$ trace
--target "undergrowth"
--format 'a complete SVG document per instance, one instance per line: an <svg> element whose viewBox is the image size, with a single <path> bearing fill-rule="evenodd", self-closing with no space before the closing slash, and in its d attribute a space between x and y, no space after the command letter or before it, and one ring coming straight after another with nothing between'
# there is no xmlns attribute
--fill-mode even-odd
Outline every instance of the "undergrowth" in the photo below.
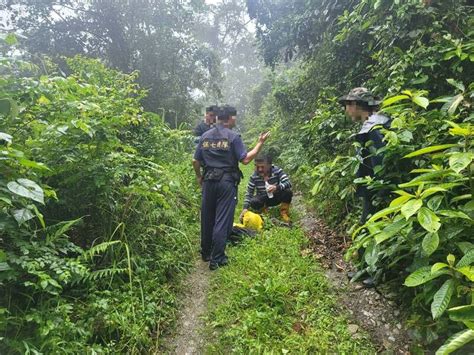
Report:
<svg viewBox="0 0 474 355"><path fill-rule="evenodd" d="M374 349L366 337L355 339L348 331L348 320L337 307L336 300L322 271L311 256L302 256L300 251L304 248L307 242L301 230L274 227L256 238L247 240L242 244L227 250L232 264L213 274L209 296L208 332L212 333L215 340L206 348L207 353L296 353L375 353Z"/></svg>

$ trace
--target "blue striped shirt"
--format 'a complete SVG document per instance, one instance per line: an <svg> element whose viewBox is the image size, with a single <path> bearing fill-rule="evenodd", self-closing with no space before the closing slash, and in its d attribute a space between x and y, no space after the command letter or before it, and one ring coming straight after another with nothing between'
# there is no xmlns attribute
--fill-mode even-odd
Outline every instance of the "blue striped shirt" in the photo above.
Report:
<svg viewBox="0 0 474 355"><path fill-rule="evenodd" d="M251 175L247 188L247 191L244 199L243 208L248 210L250 203L251 198L256 194L261 195L266 194L265 181L256 171ZM292 185L287 174L280 168L276 166L272 166L270 178L269 176L268 181L269 185L277 185L278 190L283 190L290 189Z"/></svg>

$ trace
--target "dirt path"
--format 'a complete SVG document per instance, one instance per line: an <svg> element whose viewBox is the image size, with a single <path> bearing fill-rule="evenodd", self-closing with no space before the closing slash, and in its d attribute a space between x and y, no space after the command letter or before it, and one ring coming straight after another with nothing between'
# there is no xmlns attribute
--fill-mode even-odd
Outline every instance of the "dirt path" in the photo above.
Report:
<svg viewBox="0 0 474 355"><path fill-rule="evenodd" d="M359 327L366 330L370 335L379 352L388 352L394 354L409 354L410 338L403 323L401 312L396 303L392 299L397 295L387 294L378 289L366 289L359 283L350 283L345 272L350 271L350 265L344 261L343 257L346 247L346 240L329 228L306 207L300 195L295 197L294 204L302 217L299 223L311 241L310 247L305 253L312 253L326 270L326 275L334 288L339 292L339 301L342 307L346 308L351 316L353 324L349 326L353 335L357 336Z"/></svg>
<svg viewBox="0 0 474 355"><path fill-rule="evenodd" d="M189 354L201 354L205 337L201 334L204 327L204 322L202 318L205 314L206 310L208 287L209 288L210 271L208 267L208 263L204 263L199 259L196 263L195 269L190 273L184 282L185 286L184 301L178 319L177 327L175 335L170 344L171 353L180 355Z"/></svg>

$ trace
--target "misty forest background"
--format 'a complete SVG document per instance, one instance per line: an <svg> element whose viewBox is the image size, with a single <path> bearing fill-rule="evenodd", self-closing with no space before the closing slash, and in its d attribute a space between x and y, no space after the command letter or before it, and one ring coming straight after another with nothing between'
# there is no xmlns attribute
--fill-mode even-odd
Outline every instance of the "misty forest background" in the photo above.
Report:
<svg viewBox="0 0 474 355"><path fill-rule="evenodd" d="M329 226L353 238L346 257L396 293L408 326L419 347L449 353L474 340L474 164L472 99L474 94L474 2L467 0L227 0L208 2L202 0L96 1L64 0L0 0L0 353L150 352L161 349L163 336L172 331L179 302L180 280L189 271L198 252L200 193L190 166L193 138L190 131L202 118L204 105L228 103L238 107L238 128L250 145L259 132L269 129L273 132L265 147L291 176L305 200ZM355 179L357 145L351 136L359 130L345 115L336 98L355 86L366 86L384 99L382 110L393 119L391 128L385 130L384 163L373 178ZM365 184L376 192L377 213L362 227L356 225L362 209L355 193L357 184ZM275 349L269 343L260 350Z"/></svg>

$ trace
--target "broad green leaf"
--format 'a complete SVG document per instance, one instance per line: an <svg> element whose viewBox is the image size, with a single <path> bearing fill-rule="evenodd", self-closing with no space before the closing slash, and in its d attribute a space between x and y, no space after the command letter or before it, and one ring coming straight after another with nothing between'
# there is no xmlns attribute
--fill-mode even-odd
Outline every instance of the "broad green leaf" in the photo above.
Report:
<svg viewBox="0 0 474 355"><path fill-rule="evenodd" d="M465 267L457 268L456 267L456 271L460 272L462 274L467 277L470 281L474 281L474 267L472 266L463 266Z"/></svg>
<svg viewBox="0 0 474 355"><path fill-rule="evenodd" d="M0 201L2 201L8 205L10 206L12 205L12 201L8 198L4 197L0 197Z"/></svg>
<svg viewBox="0 0 474 355"><path fill-rule="evenodd" d="M425 109L427 108L429 104L429 100L427 98L420 96L416 96L412 98L412 101L419 106Z"/></svg>
<svg viewBox="0 0 474 355"><path fill-rule="evenodd" d="M416 196L414 195L409 193L403 190L396 190L392 192L395 193L401 196L410 196L414 198Z"/></svg>
<svg viewBox="0 0 474 355"><path fill-rule="evenodd" d="M402 195L404 196L400 196L392 201L389 206L392 207L399 206L412 199L414 197L407 195Z"/></svg>
<svg viewBox="0 0 474 355"><path fill-rule="evenodd" d="M376 243L379 244L385 241L386 240L391 238L401 231L403 228L407 226L410 222L409 222L402 218L401 218L395 222L390 224L383 229L380 233L376 234L374 238L375 238Z"/></svg>
<svg viewBox="0 0 474 355"><path fill-rule="evenodd" d="M24 208L22 209L13 210L12 212L13 216L18 223L20 225L31 219L35 217L35 216L31 210L26 208Z"/></svg>
<svg viewBox="0 0 474 355"><path fill-rule="evenodd" d="M435 211L438 209L442 202L444 197L443 195L437 195L435 196L434 196L430 199L429 200L427 204L428 208L429 208L434 211Z"/></svg>
<svg viewBox="0 0 474 355"><path fill-rule="evenodd" d="M366 262L369 266L374 266L378 260L379 254L379 250L376 244L377 243L371 242L367 248L364 254L364 258Z"/></svg>
<svg viewBox="0 0 474 355"><path fill-rule="evenodd" d="M447 355L459 349L474 339L474 330L467 329L457 333L451 337L436 351L436 355Z"/></svg>
<svg viewBox="0 0 474 355"><path fill-rule="evenodd" d="M431 272L432 274L435 273L440 270L445 268L449 267L449 265L445 263L437 262L439 263L435 263L431 268Z"/></svg>
<svg viewBox="0 0 474 355"><path fill-rule="evenodd" d="M413 215L422 207L423 203L424 202L420 199L412 199L404 204L401 208L401 212L406 219L407 220Z"/></svg>
<svg viewBox="0 0 474 355"><path fill-rule="evenodd" d="M422 244L422 248L426 256L429 256L434 253L437 249L439 245L439 238L438 233L428 233L423 239Z"/></svg>
<svg viewBox="0 0 474 355"><path fill-rule="evenodd" d="M374 214L368 221L369 222L373 222L379 219L397 211L400 210L400 206L395 206L393 207L389 207L382 210Z"/></svg>
<svg viewBox="0 0 474 355"><path fill-rule="evenodd" d="M445 281L445 282L441 287L435 294L431 306L431 311L433 319L439 318L445 311L449 305L454 289L454 279L450 279Z"/></svg>
<svg viewBox="0 0 474 355"><path fill-rule="evenodd" d="M428 197L438 192L443 192L447 191L447 190L441 187L437 186L426 189L422 192L421 197L423 199Z"/></svg>
<svg viewBox="0 0 474 355"><path fill-rule="evenodd" d="M409 158L429 153L431 153L450 148L458 146L457 144L445 144L443 145L432 146L424 148L423 148L408 154L403 157L404 158Z"/></svg>
<svg viewBox="0 0 474 355"><path fill-rule="evenodd" d="M465 226L461 225L447 225L446 228L444 228L439 232L442 233L443 239L447 239L448 240L452 239L460 234L465 231Z"/></svg>
<svg viewBox="0 0 474 355"><path fill-rule="evenodd" d="M465 253L465 254L459 261L456 265L456 268L462 268L460 267L470 266L474 261L474 249L470 249L470 250Z"/></svg>
<svg viewBox="0 0 474 355"><path fill-rule="evenodd" d="M474 304L470 304L472 305L467 305L455 307L448 309L448 313L451 320L456 321L462 322L465 321L473 321L474 319Z"/></svg>
<svg viewBox="0 0 474 355"><path fill-rule="evenodd" d="M429 209L425 207L421 207L419 211L418 212L417 217L420 224L424 229L431 233L434 233L438 231L441 226L439 217L432 211Z"/></svg>
<svg viewBox="0 0 474 355"><path fill-rule="evenodd" d="M51 171L47 166L42 163L37 162L33 161L23 158L19 159L19 161L20 164L26 167L28 167L41 170L47 170Z"/></svg>
<svg viewBox="0 0 474 355"><path fill-rule="evenodd" d="M463 195L457 196L451 199L451 202L455 202L463 200L468 200L472 199L472 194L465 194Z"/></svg>
<svg viewBox="0 0 474 355"><path fill-rule="evenodd" d="M402 100L410 99L409 98L409 96L405 95L395 95L397 96L390 97L383 101L382 106L384 108Z"/></svg>
<svg viewBox="0 0 474 355"><path fill-rule="evenodd" d="M448 176L453 173L449 170L439 170L441 171L437 171L424 174L421 175L416 177L410 181L406 183L400 184L399 187L404 188L418 186L427 182L432 182L432 180L438 179L445 176ZM441 187L445 188L444 186Z"/></svg>
<svg viewBox="0 0 474 355"><path fill-rule="evenodd" d="M7 186L10 191L20 196L28 198L34 201L40 202L40 203L44 204L44 193L42 188L34 182L28 179L21 178L16 181L8 182Z"/></svg>
<svg viewBox="0 0 474 355"><path fill-rule="evenodd" d="M467 254L471 249L474 249L474 244L470 242L464 241L465 242L460 242L456 243L456 244L463 254Z"/></svg>
<svg viewBox="0 0 474 355"><path fill-rule="evenodd" d="M312 196L313 195L316 195L321 189L322 184L322 180L318 180L313 187L311 191Z"/></svg>
<svg viewBox="0 0 474 355"><path fill-rule="evenodd" d="M450 218L460 218L470 220L472 219L466 214L464 212L451 210L441 210L437 211L437 213L443 216Z"/></svg>
<svg viewBox="0 0 474 355"><path fill-rule="evenodd" d="M448 83L456 88L460 91L463 92L465 91L465 87L463 83L461 82L459 82L451 78L450 78L446 80Z"/></svg>
<svg viewBox="0 0 474 355"><path fill-rule="evenodd" d="M449 133L452 135L457 136L467 136L474 135L474 129L464 128L458 127L453 128L449 129Z"/></svg>
<svg viewBox="0 0 474 355"><path fill-rule="evenodd" d="M440 270L435 273L431 273L431 267L429 266L424 266L409 275L405 280L404 285L408 287L415 287L421 285L442 275L447 273L447 271L445 270Z"/></svg>
<svg viewBox="0 0 474 355"><path fill-rule="evenodd" d="M464 153L458 152L460 153L455 153L450 156L449 161L449 165L455 172L459 173L467 167L471 162L474 158L474 153L468 152Z"/></svg>

